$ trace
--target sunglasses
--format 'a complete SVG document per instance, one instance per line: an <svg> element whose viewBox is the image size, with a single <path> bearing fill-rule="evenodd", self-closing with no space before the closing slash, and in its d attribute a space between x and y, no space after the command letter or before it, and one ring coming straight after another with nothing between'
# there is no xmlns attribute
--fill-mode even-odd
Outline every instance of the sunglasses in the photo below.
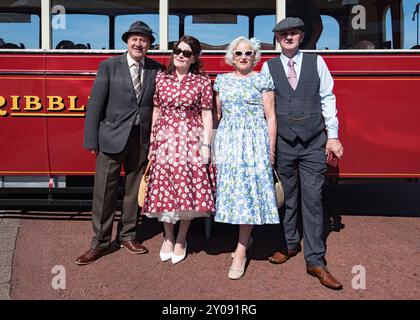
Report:
<svg viewBox="0 0 420 320"><path fill-rule="evenodd" d="M182 53L185 58L189 58L194 54L191 51L187 50L183 50L179 48L175 48L173 51L174 54L176 55L180 55Z"/></svg>
<svg viewBox="0 0 420 320"><path fill-rule="evenodd" d="M243 51L236 50L235 52L234 50L234 54L236 57L240 57L244 55L248 57L251 57L254 53L254 51L252 50L247 51L243 52Z"/></svg>

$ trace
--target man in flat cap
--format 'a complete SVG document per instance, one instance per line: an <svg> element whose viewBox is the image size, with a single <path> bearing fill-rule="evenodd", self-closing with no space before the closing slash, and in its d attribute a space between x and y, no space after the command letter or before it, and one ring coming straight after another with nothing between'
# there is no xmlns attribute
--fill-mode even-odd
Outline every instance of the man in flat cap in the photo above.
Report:
<svg viewBox="0 0 420 320"><path fill-rule="evenodd" d="M291 257L295 256L301 249L300 243L301 239L298 232L298 210L301 210L303 232L304 254L308 273L318 278L323 285L332 289L341 289L342 285L337 281L325 267L325 258L326 250L324 240L322 194L322 190L325 178L324 174L327 169L326 159L328 152L340 159L343 154L343 147L338 138L338 120L336 114L336 100L333 91L333 79L322 57L315 54L302 53L299 49L299 45L305 37L303 30L304 24L300 18L289 17L279 22L273 29L282 50L281 56L264 63L262 72L271 75L276 88L276 110L278 134L276 156L276 166L285 192L285 209L283 223L286 247L269 257L269 261L276 264L284 263Z"/></svg>
<svg viewBox="0 0 420 320"><path fill-rule="evenodd" d="M155 89L155 74L162 68L160 64L146 56L147 51L155 40L151 28L142 21L135 21L122 36L123 41L127 43L128 51L120 56L109 58L101 63L89 98L85 122L84 137L84 147L96 156L96 170L94 184L92 214L92 223L94 234L91 244L90 249L76 260L76 264L85 265L95 261L110 251L113 222L115 214L121 168L124 166L125 175L124 180L124 195L121 216L117 229L117 242L131 253L142 254L147 253L148 249L136 241L136 231L138 220L138 207L137 200L139 185L143 169L147 161L153 106L152 102Z"/></svg>

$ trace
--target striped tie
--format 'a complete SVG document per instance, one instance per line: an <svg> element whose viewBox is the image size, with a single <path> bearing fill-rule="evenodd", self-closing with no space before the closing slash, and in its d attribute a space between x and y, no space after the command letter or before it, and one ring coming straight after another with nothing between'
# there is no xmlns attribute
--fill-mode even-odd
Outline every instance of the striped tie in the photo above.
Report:
<svg viewBox="0 0 420 320"><path fill-rule="evenodd" d="M139 64L134 64L133 67L132 79L134 90L136 95L137 103L139 103L140 99L141 84L140 79L140 68Z"/></svg>

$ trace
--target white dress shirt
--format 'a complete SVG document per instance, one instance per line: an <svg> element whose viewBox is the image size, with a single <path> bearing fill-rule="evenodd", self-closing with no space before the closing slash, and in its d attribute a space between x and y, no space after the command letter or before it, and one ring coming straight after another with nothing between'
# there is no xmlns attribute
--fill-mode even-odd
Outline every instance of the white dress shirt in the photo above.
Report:
<svg viewBox="0 0 420 320"><path fill-rule="evenodd" d="M338 122L336 106L336 98L333 92L334 81L324 60L321 56L318 55L317 62L317 68L320 81L320 94L322 113L324 119L328 137L329 139L334 138L338 138ZM300 77L303 55L299 49L296 55L292 59L295 63L294 67L296 72L298 82ZM280 58L286 75L288 70L288 64L289 58L281 53ZM267 63L265 61L260 72L271 76Z"/></svg>

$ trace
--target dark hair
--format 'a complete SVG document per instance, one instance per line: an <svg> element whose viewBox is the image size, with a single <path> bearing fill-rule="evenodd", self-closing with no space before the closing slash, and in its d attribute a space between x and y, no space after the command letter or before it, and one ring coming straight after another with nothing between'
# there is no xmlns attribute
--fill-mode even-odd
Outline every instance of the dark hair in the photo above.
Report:
<svg viewBox="0 0 420 320"><path fill-rule="evenodd" d="M69 40L63 40L61 41L57 44L56 49L75 49L75 45L73 41Z"/></svg>
<svg viewBox="0 0 420 320"><path fill-rule="evenodd" d="M195 58L195 62L190 66L189 71L190 72L194 74L203 74L203 71L201 69L201 59L200 61L201 45L199 41L199 40L191 36L184 35L176 42L173 48L174 49L176 49L181 42L184 42L190 46L192 51ZM172 51L171 57L171 61L169 67L165 70L165 74L171 74L173 73L175 69L174 60L174 54Z"/></svg>

